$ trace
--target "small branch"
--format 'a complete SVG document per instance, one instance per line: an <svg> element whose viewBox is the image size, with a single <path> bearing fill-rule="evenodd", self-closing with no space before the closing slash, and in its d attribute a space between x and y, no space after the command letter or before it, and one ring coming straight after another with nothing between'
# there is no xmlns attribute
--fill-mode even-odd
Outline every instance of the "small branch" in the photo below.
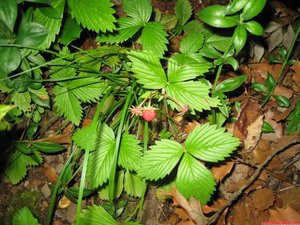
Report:
<svg viewBox="0 0 300 225"><path fill-rule="evenodd" d="M268 163L279 153L292 145L299 143L300 143L300 139L299 138L295 140L294 140L289 143L282 146L277 149L270 155L269 155L261 165L257 167L257 169L253 175L251 177L247 185L244 185L240 190L233 194L233 196L229 199L228 203L221 208L212 216L208 219L208 225L210 225L215 224L218 219L221 215L225 209L231 206L241 197L245 190L251 186L258 178L261 173Z"/></svg>

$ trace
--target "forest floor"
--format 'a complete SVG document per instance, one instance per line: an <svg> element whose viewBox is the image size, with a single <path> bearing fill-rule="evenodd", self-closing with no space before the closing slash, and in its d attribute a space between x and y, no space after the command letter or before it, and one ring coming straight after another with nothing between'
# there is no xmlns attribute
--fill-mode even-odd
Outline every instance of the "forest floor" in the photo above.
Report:
<svg viewBox="0 0 300 225"><path fill-rule="evenodd" d="M232 96L231 102L241 102L241 109L239 113L233 112L237 120L226 127L241 140L243 144L232 158L221 164L214 165L211 169L218 183L218 191L208 205L200 206L198 202L192 199L188 201L175 191L167 193L150 187L146 196L142 221L146 225L193 225L205 221L212 224L259 225L266 221L281 221L276 224L290 224L285 222L295 221L291 224L300 224L300 152L299 135L295 132L287 135L287 117L298 107L298 119L300 108L297 103L300 99L300 63L299 59L285 68L282 76L278 77L282 64L272 64L267 60L270 55L277 56L281 46L289 46L295 34L290 26L300 19L293 2L272 0L267 3L266 10L261 18L264 22L265 32L264 38L257 43L255 39L244 53L247 60L242 60L238 73L243 73L247 75L246 86L250 87L251 83L258 82L264 82L270 72L279 83L274 94L286 96L292 103L288 108L279 107L273 98L262 108L259 102L260 95L250 88L244 88L239 96ZM58 155L44 156L44 164L40 167L30 168L26 179L17 185L11 185L5 176L1 176L0 191L0 224L6 225L11 224L11 219L16 210L26 205L43 225L46 221L51 191L68 156L68 152ZM55 225L68 225L75 221L76 204L64 197L59 200L53 223ZM62 135L54 137L61 143L70 143L72 125L65 126L61 120L57 120L50 128L46 128L45 136L50 136L58 130L63 129ZM170 1L154 0L154 6L163 11L172 11L176 1ZM188 122L181 121L179 125L188 134L199 121ZM225 2L219 1L196 1L191 1L195 10L201 8L205 2L211 4ZM263 121L267 121L275 129L268 133L262 133L262 127ZM291 58L299 57L300 42L295 47ZM233 72L228 73L224 72L223 79L235 76ZM49 123L50 118L44 118L43 125ZM247 59L249 52L251 60ZM176 39L173 44L176 45ZM134 205L134 199L131 200Z"/></svg>

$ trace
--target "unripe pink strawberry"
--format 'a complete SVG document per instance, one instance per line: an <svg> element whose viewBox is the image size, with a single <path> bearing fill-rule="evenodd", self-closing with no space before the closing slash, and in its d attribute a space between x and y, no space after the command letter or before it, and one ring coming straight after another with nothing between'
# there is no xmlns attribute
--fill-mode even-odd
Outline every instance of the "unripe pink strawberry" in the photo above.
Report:
<svg viewBox="0 0 300 225"><path fill-rule="evenodd" d="M156 114L156 113L154 108L150 107L151 108L144 108L142 111L142 116L144 120L149 122L153 120L154 118L155 120Z"/></svg>

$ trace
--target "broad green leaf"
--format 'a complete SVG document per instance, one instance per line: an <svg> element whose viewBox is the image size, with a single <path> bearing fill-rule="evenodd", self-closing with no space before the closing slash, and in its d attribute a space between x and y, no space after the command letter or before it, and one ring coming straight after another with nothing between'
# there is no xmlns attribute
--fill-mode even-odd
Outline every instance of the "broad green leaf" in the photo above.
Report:
<svg viewBox="0 0 300 225"><path fill-rule="evenodd" d="M192 8L190 2L187 0L178 0L176 5L175 8L175 13L178 19L178 25L181 27L183 27L192 15Z"/></svg>
<svg viewBox="0 0 300 225"><path fill-rule="evenodd" d="M290 114L287 119L287 130L288 134L293 134L296 130L300 135L300 102L298 99L296 106L292 112Z"/></svg>
<svg viewBox="0 0 300 225"><path fill-rule="evenodd" d="M231 56L232 57L228 57L225 59L225 63L226 63L232 66L232 67L235 71L239 68L239 64L237 60L233 57Z"/></svg>
<svg viewBox="0 0 300 225"><path fill-rule="evenodd" d="M65 0L51 0L51 7L52 7L60 14L60 18L54 19L55 18L50 18L44 15L38 8L34 11L33 16L33 22L35 22L44 26L48 33L46 40L38 47L45 48L49 48L52 42L55 40L56 36L59 32L61 27L63 12L64 12Z"/></svg>
<svg viewBox="0 0 300 225"><path fill-rule="evenodd" d="M27 91L23 93L20 93L16 91L13 91L11 95L11 101L20 109L24 112L28 111L29 110L31 106L30 107L31 98L29 92Z"/></svg>
<svg viewBox="0 0 300 225"><path fill-rule="evenodd" d="M266 0L258 0L260 1L254 0L250 0L245 6L241 15L240 15L242 20L248 20L258 15L263 9L266 3Z"/></svg>
<svg viewBox="0 0 300 225"><path fill-rule="evenodd" d="M0 104L0 121L2 120L7 113L11 110L17 106L13 105L4 105Z"/></svg>
<svg viewBox="0 0 300 225"><path fill-rule="evenodd" d="M122 5L127 16L137 19L139 21L144 23L144 24L148 22L151 16L152 12L152 8L151 4L149 0L123 0L122 3Z"/></svg>
<svg viewBox="0 0 300 225"><path fill-rule="evenodd" d="M272 126L268 122L264 121L262 127L262 132L265 133L270 133L274 132L274 130Z"/></svg>
<svg viewBox="0 0 300 225"><path fill-rule="evenodd" d="M281 107L286 108L288 108L291 104L290 100L284 96L280 96L274 95L273 96L276 100L277 104Z"/></svg>
<svg viewBox="0 0 300 225"><path fill-rule="evenodd" d="M193 20L189 22L184 25L183 29L184 33L188 35L192 34L196 34L203 33L205 36L206 34L206 32L210 32L208 28L207 27L206 28L204 24L197 20Z"/></svg>
<svg viewBox="0 0 300 225"><path fill-rule="evenodd" d="M170 140L164 139L160 141L156 141L156 144L150 147L152 149L145 153L143 159L142 166L139 171L139 175L147 179L154 180L158 180L168 175L172 171L179 161L183 153L183 149L181 145L177 142Z"/></svg>
<svg viewBox="0 0 300 225"><path fill-rule="evenodd" d="M152 89L160 89L166 86L167 82L165 73L160 63L160 58L155 55L148 52L143 52L131 51L129 54L128 58L132 61L132 70L135 74L136 78L137 78L139 83L143 84L145 88Z"/></svg>
<svg viewBox="0 0 300 225"><path fill-rule="evenodd" d="M38 105L43 107L50 108L50 98L46 89L44 87L41 88L37 90L33 90L35 89L28 88L28 90L33 101Z"/></svg>
<svg viewBox="0 0 300 225"><path fill-rule="evenodd" d="M15 47L0 47L0 59L1 57L0 64L0 71L1 69L4 73L8 74L12 72L17 69L20 64L21 60L21 57L19 49Z"/></svg>
<svg viewBox="0 0 300 225"><path fill-rule="evenodd" d="M259 82L253 82L251 85L251 89L252 87L255 91L260 92L266 92L267 94L267 89L265 85Z"/></svg>
<svg viewBox="0 0 300 225"><path fill-rule="evenodd" d="M166 88L166 94L174 99L175 99L182 105L188 105L189 109L194 109L198 111L209 110L211 106L212 107L217 107L219 103L219 99L210 98L209 93L210 86L206 84L202 83L198 81L186 81L188 82L184 82L170 83ZM177 105L170 101L167 102L171 104L172 108L178 108L178 105Z"/></svg>
<svg viewBox="0 0 300 225"><path fill-rule="evenodd" d="M27 172L27 167L30 166L37 166L39 163L34 159L34 155L27 155L23 154L18 151L16 151L9 157L9 161L10 163L5 167L4 172L12 184L17 184L26 176Z"/></svg>
<svg viewBox="0 0 300 225"><path fill-rule="evenodd" d="M238 26L237 26L234 32L234 46L238 53L245 45L247 40L247 30L246 30L244 25L240 25Z"/></svg>
<svg viewBox="0 0 300 225"><path fill-rule="evenodd" d="M67 17L67 18L63 25L62 31L60 36L59 41L66 46L70 44L70 43L78 38L79 38L80 34L82 30L80 26L75 20L76 19L70 18L72 17Z"/></svg>
<svg viewBox="0 0 300 225"><path fill-rule="evenodd" d="M14 214L13 218L12 225L39 225L41 224L37 222L39 221L33 216L31 212L27 207L23 207Z"/></svg>
<svg viewBox="0 0 300 225"><path fill-rule="evenodd" d="M212 47L218 50L219 51L226 52L229 47L228 44L230 41L231 37L223 36L216 34L214 34L208 38L205 43L205 47L206 46L211 48Z"/></svg>
<svg viewBox="0 0 300 225"><path fill-rule="evenodd" d="M239 17L238 15L228 16L225 15L226 9L226 7L225 6L217 5L213 5L211 6L210 6L201 10L198 15L199 15L200 19L211 26L221 28L229 28L238 25L239 21Z"/></svg>
<svg viewBox="0 0 300 225"><path fill-rule="evenodd" d="M96 145L95 151L91 152L88 163L87 174L88 185L92 188L96 188L104 184L108 179L111 171L115 146L115 138L113 130L106 124L102 124L100 130L98 134L99 136Z"/></svg>
<svg viewBox="0 0 300 225"><path fill-rule="evenodd" d="M32 145L39 151L47 154L51 154L60 152L65 150L66 149L65 146L62 145L49 142L33 142Z"/></svg>
<svg viewBox="0 0 300 225"><path fill-rule="evenodd" d="M240 144L239 140L230 133L226 132L224 128L219 128L215 125L204 124L203 125L196 126L186 139L185 145L187 152L188 152L195 157L205 161L216 162L222 160L226 157L230 156L230 155Z"/></svg>
<svg viewBox="0 0 300 225"><path fill-rule="evenodd" d="M46 7L39 7L39 9L46 17L56 19L62 19L62 15L54 8L50 6Z"/></svg>
<svg viewBox="0 0 300 225"><path fill-rule="evenodd" d="M249 0L233 0L226 8L226 14L233 14L241 10Z"/></svg>
<svg viewBox="0 0 300 225"><path fill-rule="evenodd" d="M121 143L119 153L118 161L118 165L128 170L132 170L137 171L141 166L142 148L139 144L139 140L133 135L126 133L122 135Z"/></svg>
<svg viewBox="0 0 300 225"><path fill-rule="evenodd" d="M79 125L82 117L82 108L79 101L70 90L69 90L65 87L63 87L56 85L53 89L55 96L54 101L54 105L57 109L58 113L61 115L63 115L73 123L76 125Z"/></svg>
<svg viewBox="0 0 300 225"><path fill-rule="evenodd" d="M80 213L80 225L98 225L102 224L109 225L119 225L119 223L113 219L111 215L107 212L105 210L103 207L95 205L91 206L89 206Z"/></svg>
<svg viewBox="0 0 300 225"><path fill-rule="evenodd" d="M111 31L115 30L115 24L116 20L114 16L115 11L112 7L113 5L110 0L91 0L87 1L75 0L68 0L68 4L71 10L71 13L75 18L78 23L82 24L82 26L90 30L97 32L102 31L102 32Z"/></svg>
<svg viewBox="0 0 300 225"><path fill-rule="evenodd" d="M5 44L14 43L15 41L15 36L16 36L14 32L10 30L10 29L1 19L0 22L0 44Z"/></svg>
<svg viewBox="0 0 300 225"><path fill-rule="evenodd" d="M119 27L117 31L117 32L110 34L112 33L106 34L102 34L99 36L97 38L98 41L109 43L121 43L128 40L128 39L133 37L143 26L143 23L136 19L128 17L121 17L118 21Z"/></svg>
<svg viewBox="0 0 300 225"><path fill-rule="evenodd" d="M270 74L268 71L267 78L265 81L265 85L267 89L268 93L270 93L276 84L276 82L274 78L271 73Z"/></svg>
<svg viewBox="0 0 300 225"><path fill-rule="evenodd" d="M231 78L227 79L223 81L219 84L217 85L216 90L216 91L223 92L229 92L234 90L241 86L243 82L247 79L247 76L245 75L240 75L242 76L238 76Z"/></svg>
<svg viewBox="0 0 300 225"><path fill-rule="evenodd" d="M206 57L213 59L218 59L222 57L222 54L214 48L212 46L206 45L200 50L200 54Z"/></svg>
<svg viewBox="0 0 300 225"><path fill-rule="evenodd" d="M103 93L107 86L104 82L95 77L91 77L87 78L75 79L68 83L68 88L76 98L80 101L89 103L97 101L99 98Z"/></svg>
<svg viewBox="0 0 300 225"><path fill-rule="evenodd" d="M12 31L14 30L14 27L18 12L17 5L17 1L15 0L1 0L0 3L0 20L5 23L8 28ZM0 33L2 32L0 29Z"/></svg>
<svg viewBox="0 0 300 225"><path fill-rule="evenodd" d="M82 149L87 149L88 147L88 141L93 140L93 142L90 147L90 152L95 150L96 148L96 143L99 136L98 134L99 132L99 128L98 126L94 128L92 125L88 125L90 126L82 127L82 128L75 131L72 138L75 144ZM102 126L100 125L99 125L100 127Z"/></svg>
<svg viewBox="0 0 300 225"><path fill-rule="evenodd" d="M114 193L114 199L116 199L120 197L123 191L124 185L124 179L125 175L123 170L121 170L116 172L116 177L114 187L115 188ZM107 184L103 187L101 187L100 192L99 190L98 194L100 198L100 199L105 200L109 200L109 185L111 184Z"/></svg>
<svg viewBox="0 0 300 225"><path fill-rule="evenodd" d="M210 63L201 63L203 64L197 63L193 63L180 65L174 60L170 59L168 62L168 73L167 71L168 80L170 83L184 81L193 79L199 76L203 76L203 74L209 70L212 66Z"/></svg>
<svg viewBox="0 0 300 225"><path fill-rule="evenodd" d="M196 32L186 36L180 43L180 52L185 53L183 54L193 53L197 52L202 46L204 42L204 34L199 32Z"/></svg>
<svg viewBox="0 0 300 225"><path fill-rule="evenodd" d="M145 193L147 187L146 184L145 179L142 178L136 174L128 171L126 173L125 171L124 185L124 189L126 192L128 194L133 197L142 197Z"/></svg>
<svg viewBox="0 0 300 225"><path fill-rule="evenodd" d="M151 54L156 54L154 55L162 56L167 49L167 47L168 39L166 38L167 34L164 30L164 29L163 25L158 22L148 22L144 27L142 31L142 33L140 37L140 41L143 46L144 50L151 52Z"/></svg>
<svg viewBox="0 0 300 225"><path fill-rule="evenodd" d="M179 165L176 180L176 186L179 191L187 198L194 197L200 201L201 205L205 205L210 200L211 196L215 190L216 183L213 176L209 170L197 160L188 153L185 153Z"/></svg>
<svg viewBox="0 0 300 225"><path fill-rule="evenodd" d="M253 34L258 36L262 36L264 34L264 30L262 26L259 23L255 21L248 21L250 22L246 22L244 25L245 27L248 31L249 32Z"/></svg>

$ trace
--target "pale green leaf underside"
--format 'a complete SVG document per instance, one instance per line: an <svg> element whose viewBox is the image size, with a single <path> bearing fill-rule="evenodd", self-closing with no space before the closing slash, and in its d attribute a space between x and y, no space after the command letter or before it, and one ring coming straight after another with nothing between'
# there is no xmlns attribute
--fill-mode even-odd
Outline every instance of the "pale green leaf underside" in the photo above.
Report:
<svg viewBox="0 0 300 225"><path fill-rule="evenodd" d="M183 81L190 80L202 75L210 69L212 65L209 63L201 63L201 64L196 62L179 65L177 61L172 59L170 59L168 63L168 71L167 76L168 74L168 81L173 83L174 82L178 82Z"/></svg>
<svg viewBox="0 0 300 225"><path fill-rule="evenodd" d="M163 25L157 22L148 22L144 27L141 34L140 41L143 46L144 50L152 52L152 54L159 55L157 56L162 56L163 54L167 49L167 47L168 39L166 38L167 34L164 29Z"/></svg>
<svg viewBox="0 0 300 225"><path fill-rule="evenodd" d="M54 106L56 107L58 112L62 115L63 115L73 123L78 126L80 122L82 117L82 108L79 101L66 87L62 87L57 85L53 88L55 95L54 102Z"/></svg>
<svg viewBox="0 0 300 225"><path fill-rule="evenodd" d="M39 225L41 224L37 222L39 221L33 216L31 212L27 207L24 207L22 208L14 214L13 219L12 225Z"/></svg>
<svg viewBox="0 0 300 225"><path fill-rule="evenodd" d="M85 208L83 211L80 215L80 225L98 225L102 224L109 225L119 225L119 223L115 221L109 213L103 208L100 206L95 205L91 206L88 206L86 210Z"/></svg>
<svg viewBox="0 0 300 225"><path fill-rule="evenodd" d="M154 55L149 52L139 52L133 51L131 52L130 52L128 57L132 62L132 70L135 74L136 78L137 78L139 83L143 84L145 88L152 89L160 89L166 86L167 82L165 73L161 65L158 57Z"/></svg>
<svg viewBox="0 0 300 225"><path fill-rule="evenodd" d="M176 181L176 186L179 191L187 198L194 197L200 201L203 206L209 201L211 196L215 190L215 186L216 184L213 176L209 170L192 156L188 153L185 153L180 163L177 174Z"/></svg>
<svg viewBox="0 0 300 225"><path fill-rule="evenodd" d="M140 145L139 144L139 140L137 140L135 136L127 133L126 133L122 135L121 143L119 153L118 161L118 165L122 166L122 167L127 169L136 171L140 168L141 164L142 149Z"/></svg>
<svg viewBox="0 0 300 225"><path fill-rule="evenodd" d="M69 8L70 6L72 16L74 16L77 22L79 22L84 27L97 32L102 31L102 32L111 31L115 30L115 24L116 20L114 16L115 11L112 7L113 5L110 0L91 0L87 1L75 0L68 0Z"/></svg>
<svg viewBox="0 0 300 225"><path fill-rule="evenodd" d="M44 26L46 29L48 33L46 40L38 47L44 48L46 49L50 47L51 43L55 40L57 34L59 33L61 26L64 9L65 0L51 0L51 5L61 17L62 18L50 18L46 16L38 9L35 10L33 16L33 21L38 23Z"/></svg>
<svg viewBox="0 0 300 225"><path fill-rule="evenodd" d="M100 136L96 144L96 149L90 154L87 171L87 175L88 185L92 188L96 188L104 184L108 180L112 165L115 146L115 139L113 130L106 124L102 124L100 130L99 134Z"/></svg>
<svg viewBox="0 0 300 225"><path fill-rule="evenodd" d="M86 78L76 79L72 80L68 85L68 89L76 96L78 100L89 103L97 101L107 86L105 83L98 78L92 77L88 78Z"/></svg>
<svg viewBox="0 0 300 225"><path fill-rule="evenodd" d="M174 141L165 139L156 142L156 145L151 146L151 150L146 152L143 158L143 161L141 169L140 168L139 173L141 176L151 180L157 180L163 178L171 172L179 161L183 153L183 149L181 145Z"/></svg>
<svg viewBox="0 0 300 225"><path fill-rule="evenodd" d="M122 3L122 5L127 16L134 18L144 23L147 23L151 16L152 11L152 7L149 0L123 0Z"/></svg>
<svg viewBox="0 0 300 225"><path fill-rule="evenodd" d="M226 157L230 156L230 154L240 145L238 138L234 137L231 133L225 132L225 128L219 128L215 125L204 124L206 125L200 125L194 128L194 129L189 135L186 140L185 144L187 151L195 157L205 161L216 162L222 160Z"/></svg>
<svg viewBox="0 0 300 225"><path fill-rule="evenodd" d="M11 100L18 108L24 112L28 111L29 110L31 106L30 105L31 100L30 93L27 91L23 93L20 93L16 91L14 91L11 96Z"/></svg>
<svg viewBox="0 0 300 225"><path fill-rule="evenodd" d="M201 112L204 108L204 110L209 110L211 106L212 107L217 107L219 100L214 98L209 97L209 91L210 87L207 85L203 83L196 81L188 81L186 82L182 82L172 83L167 86L166 89L167 96L169 96L177 100L180 104L184 105L188 105L190 109L194 109ZM169 103L172 107L176 108L179 106L175 105L172 101L169 101Z"/></svg>
<svg viewBox="0 0 300 225"><path fill-rule="evenodd" d="M145 179L142 178L136 174L128 171L126 173L125 171L124 185L124 189L126 192L128 194L133 197L142 197L145 193L146 188L146 184Z"/></svg>

